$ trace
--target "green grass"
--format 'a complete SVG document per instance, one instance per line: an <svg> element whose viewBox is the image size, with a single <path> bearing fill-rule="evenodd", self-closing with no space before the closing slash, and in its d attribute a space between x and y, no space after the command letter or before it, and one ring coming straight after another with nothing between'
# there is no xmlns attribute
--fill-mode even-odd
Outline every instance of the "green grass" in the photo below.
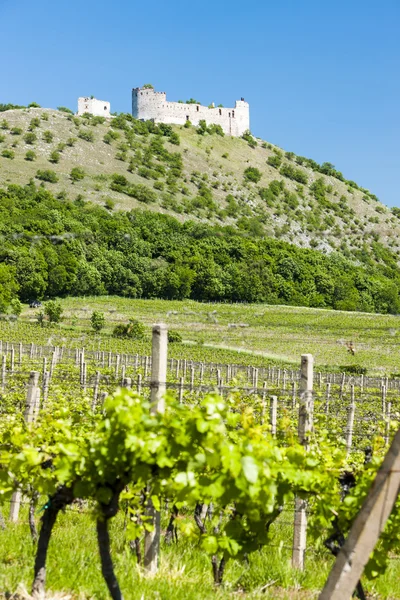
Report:
<svg viewBox="0 0 400 600"><path fill-rule="evenodd" d="M350 364L358 364L367 368L369 374L388 374L400 371L400 321L398 316L357 313L283 306L251 305L207 304L190 301L134 300L112 297L94 297L90 298L70 298L63 300L64 320L60 326L42 329L36 324L34 316L37 311L25 308L19 325L0 322L0 338L9 341L34 342L38 344L71 344L91 348L124 352L150 352L150 326L156 322L164 322L182 335L185 344L171 344L169 350L170 357L202 360L206 362L237 363L260 365L271 363L298 365L302 353L313 353L317 369L331 369ZM148 340L145 344L121 341L110 336L115 323L125 322L130 318L137 318L148 326ZM90 317L93 310L103 311L108 325L99 337L90 332ZM355 343L356 356L349 355L345 344L351 340Z"/></svg>
<svg viewBox="0 0 400 600"><path fill-rule="evenodd" d="M277 527L273 533L272 546L250 556L248 564L234 560L228 561L224 586L216 591L212 582L210 558L194 544L180 537L178 543L167 546L162 542L160 568L156 576L148 576L137 566L135 557L128 548L129 538L124 527L124 516L120 512L111 524L112 550L117 575L126 600L146 599L187 600L225 599L235 597L250 599L295 598L315 598L325 581L333 561L326 551L308 553L304 573L291 569L290 560L291 527ZM51 542L48 556L47 589L74 593L74 598L104 600L109 597L101 574L95 534L95 523L89 512L72 507L59 517ZM4 593L13 592L21 585L29 589L32 581L34 550L27 523L27 515L24 509L18 524L7 524L7 529L0 532L0 588ZM383 599L400 598L398 583L400 563L393 559L386 574L378 580L365 584L370 592Z"/></svg>

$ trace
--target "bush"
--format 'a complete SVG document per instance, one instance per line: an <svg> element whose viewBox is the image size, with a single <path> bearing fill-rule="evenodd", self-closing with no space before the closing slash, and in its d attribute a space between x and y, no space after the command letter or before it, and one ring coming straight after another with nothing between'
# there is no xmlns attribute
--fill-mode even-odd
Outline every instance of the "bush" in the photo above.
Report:
<svg viewBox="0 0 400 600"><path fill-rule="evenodd" d="M9 123L4 119L3 119L0 124L0 129L7 130L9 129Z"/></svg>
<svg viewBox="0 0 400 600"><path fill-rule="evenodd" d="M79 167L73 167L70 173L70 178L73 182L82 180L85 176L85 172L83 168Z"/></svg>
<svg viewBox="0 0 400 600"><path fill-rule="evenodd" d="M247 142L250 147L253 148L257 147L257 142L254 138L249 130L248 130L243 133L242 138L243 139Z"/></svg>
<svg viewBox="0 0 400 600"><path fill-rule="evenodd" d="M41 107L38 103L34 102L30 102L32 103L28 104L28 108L41 108Z"/></svg>
<svg viewBox="0 0 400 600"><path fill-rule="evenodd" d="M73 147L75 143L77 140L77 138L71 137L67 139L66 144L67 146L72 147Z"/></svg>
<svg viewBox="0 0 400 600"><path fill-rule="evenodd" d="M94 311L91 316L91 325L93 329L96 333L99 333L105 326L105 318L103 313L98 311Z"/></svg>
<svg viewBox="0 0 400 600"><path fill-rule="evenodd" d="M43 132L43 139L46 143L50 143L52 142L54 137L52 132L48 130L47 130Z"/></svg>
<svg viewBox="0 0 400 600"><path fill-rule="evenodd" d="M25 133L24 140L25 142L30 145L34 143L37 139L37 137L35 133L29 132L26 135Z"/></svg>
<svg viewBox="0 0 400 600"><path fill-rule="evenodd" d="M168 330L168 342L171 343L181 343L182 341L182 337L177 331L173 330Z"/></svg>
<svg viewBox="0 0 400 600"><path fill-rule="evenodd" d="M54 171L50 170L38 170L35 177L40 180L52 183L54 183L58 182L58 178L56 173Z"/></svg>
<svg viewBox="0 0 400 600"><path fill-rule="evenodd" d="M94 142L94 135L92 131L88 130L79 130L78 135L78 137L88 142Z"/></svg>
<svg viewBox="0 0 400 600"><path fill-rule="evenodd" d="M13 151L9 149L4 149L2 152L2 157L10 159L14 159L15 154L14 151Z"/></svg>
<svg viewBox="0 0 400 600"><path fill-rule="evenodd" d="M44 308L44 312L48 319L50 323L57 323L61 321L62 314L63 310L60 302L55 300L51 300L46 303Z"/></svg>
<svg viewBox="0 0 400 600"><path fill-rule="evenodd" d="M105 200L104 207L111 211L112 210L114 209L115 205L115 201L111 198L106 198Z"/></svg>
<svg viewBox="0 0 400 600"><path fill-rule="evenodd" d="M57 110L61 112L67 113L72 115L75 113L72 110L66 107L60 106L61 107L57 107Z"/></svg>
<svg viewBox="0 0 400 600"><path fill-rule="evenodd" d="M188 121L185 121L184 126L186 128L191 128L192 124L190 120L186 120Z"/></svg>
<svg viewBox="0 0 400 600"><path fill-rule="evenodd" d="M283 165L280 170L280 173L284 176L288 177L290 179L302 184L307 185L308 183L308 177L306 173L302 170L297 168L290 165Z"/></svg>
<svg viewBox="0 0 400 600"><path fill-rule="evenodd" d="M268 165L272 166L277 169L281 166L282 161L281 157L275 154L269 156L267 162Z"/></svg>
<svg viewBox="0 0 400 600"><path fill-rule="evenodd" d="M14 135L21 135L23 132L22 128L18 127L13 127L10 131L11 134Z"/></svg>
<svg viewBox="0 0 400 600"><path fill-rule="evenodd" d="M25 160L30 161L34 161L36 158L36 153L32 150L28 150L25 155Z"/></svg>
<svg viewBox="0 0 400 600"><path fill-rule="evenodd" d="M247 167L244 172L244 176L245 180L252 182L257 183L259 182L262 176L261 172L255 167Z"/></svg>
<svg viewBox="0 0 400 600"><path fill-rule="evenodd" d="M61 156L59 152L55 151L52 151L49 158L49 162L56 164L59 162Z"/></svg>
<svg viewBox="0 0 400 600"><path fill-rule="evenodd" d="M179 136L176 132L172 132L169 136L169 140L172 144L176 145L180 145L180 140Z"/></svg>
<svg viewBox="0 0 400 600"><path fill-rule="evenodd" d="M357 364L352 364L354 365L347 365L339 366L340 371L349 374L366 375L367 373L367 368Z"/></svg>
<svg viewBox="0 0 400 600"><path fill-rule="evenodd" d="M29 131L32 131L36 128L40 127L40 119L37 117L31 119L29 127Z"/></svg>
<svg viewBox="0 0 400 600"><path fill-rule="evenodd" d="M113 337L122 337L131 339L142 340L145 336L145 326L138 321L134 319L130 319L128 324L120 324L115 326L113 332Z"/></svg>

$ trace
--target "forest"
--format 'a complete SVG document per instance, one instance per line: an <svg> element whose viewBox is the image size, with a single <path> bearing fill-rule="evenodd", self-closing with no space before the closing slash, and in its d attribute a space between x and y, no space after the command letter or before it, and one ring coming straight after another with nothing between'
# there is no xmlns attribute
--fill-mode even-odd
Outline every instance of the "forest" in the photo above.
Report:
<svg viewBox="0 0 400 600"><path fill-rule="evenodd" d="M336 252L326 254L320 250L301 248L286 242L245 232L229 226L214 226L192 221L181 222L174 217L145 210L115 211L85 201L80 196L71 201L64 193L55 197L42 186L36 186L32 180L27 186L12 185L0 191L0 311L7 312L13 299L17 297L22 301L56 297L112 294L133 298L192 299L202 301L249 302L332 308L340 310L392 313L399 313L400 278L394 254L377 241L355 254L351 260Z"/></svg>

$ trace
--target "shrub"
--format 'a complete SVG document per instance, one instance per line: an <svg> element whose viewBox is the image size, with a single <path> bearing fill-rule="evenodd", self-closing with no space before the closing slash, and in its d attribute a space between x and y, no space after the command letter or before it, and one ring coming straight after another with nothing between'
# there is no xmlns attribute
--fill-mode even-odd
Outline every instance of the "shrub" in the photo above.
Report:
<svg viewBox="0 0 400 600"><path fill-rule="evenodd" d="M122 337L139 340L145 338L145 326L138 321L134 319L130 319L128 324L120 324L115 326L113 332L113 337Z"/></svg>
<svg viewBox="0 0 400 600"><path fill-rule="evenodd" d="M96 333L99 333L105 326L105 318L103 313L99 311L94 311L91 316L91 325L93 329Z"/></svg>
<svg viewBox="0 0 400 600"><path fill-rule="evenodd" d="M269 156L267 162L268 165L272 166L277 169L281 166L282 161L281 157L275 154Z"/></svg>
<svg viewBox="0 0 400 600"><path fill-rule="evenodd" d="M58 107L57 108L58 111L73 115L75 113L72 110L66 107L62 106Z"/></svg>
<svg viewBox="0 0 400 600"><path fill-rule="evenodd" d="M147 83L143 85L143 89L154 89L154 87L151 83Z"/></svg>
<svg viewBox="0 0 400 600"><path fill-rule="evenodd" d="M3 119L0 124L0 128L4 130L8 130L9 128L9 123L4 119Z"/></svg>
<svg viewBox="0 0 400 600"><path fill-rule="evenodd" d="M223 153L222 156L222 158L228 159L229 158L229 154L227 153Z"/></svg>
<svg viewBox="0 0 400 600"><path fill-rule="evenodd" d="M13 151L9 149L4 149L2 152L2 157L10 159L14 159L15 154L14 151Z"/></svg>
<svg viewBox="0 0 400 600"><path fill-rule="evenodd" d="M30 102L32 103L28 104L28 108L41 108L41 107L38 103L34 102Z"/></svg>
<svg viewBox="0 0 400 600"><path fill-rule="evenodd" d="M66 146L66 144L62 142L60 142L57 146L56 150L59 152L63 152Z"/></svg>
<svg viewBox="0 0 400 600"><path fill-rule="evenodd" d="M252 182L257 183L259 182L262 176L261 172L255 167L247 167L244 172L244 176L245 180Z"/></svg>
<svg viewBox="0 0 400 600"><path fill-rule="evenodd" d="M347 365L339 366L340 371L349 374L351 374L366 375L367 371L367 368L357 364L352 364L354 365Z"/></svg>
<svg viewBox="0 0 400 600"><path fill-rule="evenodd" d="M48 121L49 119L48 114L46 113L42 113L41 115L41 119L44 121Z"/></svg>
<svg viewBox="0 0 400 600"><path fill-rule="evenodd" d="M19 317L22 311L22 305L19 299L17 298L15 298L11 300L10 305L10 310L11 314L16 316Z"/></svg>
<svg viewBox="0 0 400 600"><path fill-rule="evenodd" d="M0 134L0 143L3 143L6 139L6 137L2 134Z"/></svg>
<svg viewBox="0 0 400 600"><path fill-rule="evenodd" d="M18 127L13 127L10 131L11 134L14 135L21 135L23 132L22 128Z"/></svg>
<svg viewBox="0 0 400 600"><path fill-rule="evenodd" d="M46 143L50 143L52 142L54 137L52 132L48 130L47 130L43 132L43 139Z"/></svg>
<svg viewBox="0 0 400 600"><path fill-rule="evenodd" d="M63 310L60 302L55 300L51 300L46 303L44 308L44 312L48 319L50 323L57 323L61 321L62 314Z"/></svg>
<svg viewBox="0 0 400 600"><path fill-rule="evenodd" d="M173 330L168 330L168 342L171 343L181 343L182 341L182 337L177 331Z"/></svg>
<svg viewBox="0 0 400 600"><path fill-rule="evenodd" d="M40 127L40 119L37 117L31 119L30 124L28 129L31 131L32 131L36 128Z"/></svg>
<svg viewBox="0 0 400 600"><path fill-rule="evenodd" d="M25 155L25 160L30 161L34 161L36 158L36 153L32 150L28 150Z"/></svg>
<svg viewBox="0 0 400 600"><path fill-rule="evenodd" d="M52 151L49 158L49 162L56 164L59 162L60 158L60 153L56 151Z"/></svg>
<svg viewBox="0 0 400 600"><path fill-rule="evenodd" d="M169 136L169 140L172 144L176 145L180 145L180 140L179 135L175 132L171 132L171 133Z"/></svg>
<svg viewBox="0 0 400 600"><path fill-rule="evenodd" d="M66 144L67 146L72 147L73 147L75 143L77 140L77 138L71 137L67 139Z"/></svg>
<svg viewBox="0 0 400 600"><path fill-rule="evenodd" d="M24 139L25 142L30 145L34 143L37 139L37 137L35 133L30 132L25 134Z"/></svg>
<svg viewBox="0 0 400 600"><path fill-rule="evenodd" d="M92 131L88 130L79 130L78 135L78 137L88 142L94 142L94 135Z"/></svg>
<svg viewBox="0 0 400 600"><path fill-rule="evenodd" d="M104 207L111 211L112 210L114 209L115 205L115 201L111 198L106 198L105 200Z"/></svg>
<svg viewBox="0 0 400 600"><path fill-rule="evenodd" d="M308 184L308 177L306 173L302 170L292 166L293 165L283 165L280 170L280 173L284 176L288 177L290 179L298 182L305 185Z"/></svg>
<svg viewBox="0 0 400 600"><path fill-rule="evenodd" d="M54 183L58 182L58 178L56 173L54 171L50 170L38 170L35 177L40 180L52 183Z"/></svg>
<svg viewBox="0 0 400 600"><path fill-rule="evenodd" d="M79 167L73 167L70 173L70 178L73 182L82 180L85 176L85 172L83 168Z"/></svg>
<svg viewBox="0 0 400 600"><path fill-rule="evenodd" d="M190 120L186 120L188 121L185 121L184 126L186 128L191 128L192 124Z"/></svg>
<svg viewBox="0 0 400 600"><path fill-rule="evenodd" d="M243 133L242 138L243 139L247 142L250 147L253 148L257 147L257 142L254 138L249 130L248 130Z"/></svg>

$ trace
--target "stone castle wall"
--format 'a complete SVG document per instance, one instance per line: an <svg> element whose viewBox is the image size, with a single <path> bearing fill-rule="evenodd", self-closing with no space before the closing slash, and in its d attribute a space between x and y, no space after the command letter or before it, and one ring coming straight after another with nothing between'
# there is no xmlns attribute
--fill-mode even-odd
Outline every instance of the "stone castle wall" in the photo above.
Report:
<svg viewBox="0 0 400 600"><path fill-rule="evenodd" d="M207 125L214 124L220 125L225 133L229 135L238 137L242 135L245 131L250 129L249 108L249 104L243 100L236 101L234 108L224 108L214 107L210 108L197 104L187 104L176 102L168 102L166 98L166 93L162 92L157 92L153 89L149 88L134 88L132 91L132 116L141 120L153 120L158 123L166 123L182 125L189 120L193 125L197 126L200 120L205 120Z"/></svg>
<svg viewBox="0 0 400 600"><path fill-rule="evenodd" d="M83 115L81 114L87 113L98 116L110 117L110 103L108 102L88 97L79 97L78 100L78 115Z"/></svg>

